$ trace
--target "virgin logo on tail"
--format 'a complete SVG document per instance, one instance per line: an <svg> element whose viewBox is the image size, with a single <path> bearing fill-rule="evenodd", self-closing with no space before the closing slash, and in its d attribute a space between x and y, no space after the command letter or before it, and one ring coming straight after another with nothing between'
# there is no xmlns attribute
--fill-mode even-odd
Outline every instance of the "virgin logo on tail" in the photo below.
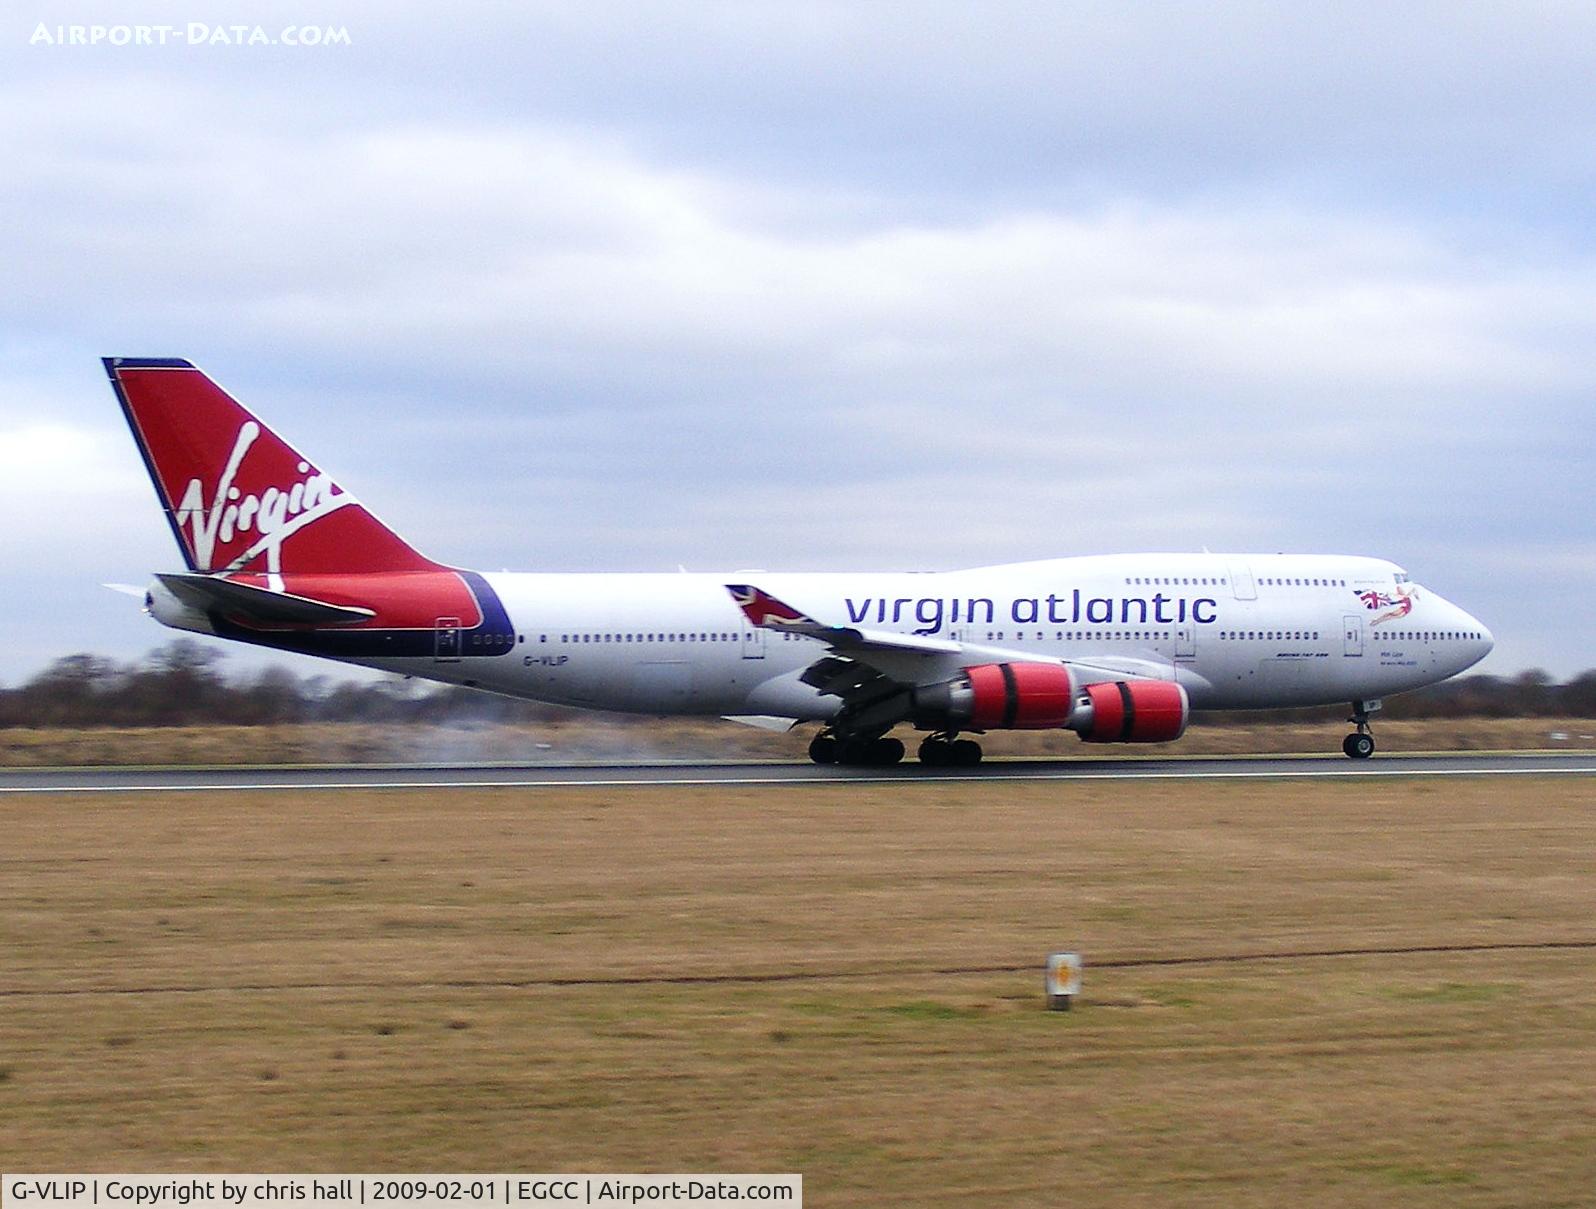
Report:
<svg viewBox="0 0 1596 1209"><path fill-rule="evenodd" d="M293 535L326 515L357 501L304 461L297 461L297 472L307 476L300 481L244 493L236 483L249 450L261 433L260 425L251 419L240 427L207 509L203 482L198 477L190 479L174 514L179 529L187 525L196 567L206 570L230 572L242 569L254 559L264 554L268 573L280 573L283 542ZM218 542L225 551L242 541L249 543L221 569L212 565Z"/></svg>

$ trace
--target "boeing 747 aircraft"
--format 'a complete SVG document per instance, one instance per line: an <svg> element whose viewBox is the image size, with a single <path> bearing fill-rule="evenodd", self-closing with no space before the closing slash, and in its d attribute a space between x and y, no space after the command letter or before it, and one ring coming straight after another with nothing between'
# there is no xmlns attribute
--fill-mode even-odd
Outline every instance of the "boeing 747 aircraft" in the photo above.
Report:
<svg viewBox="0 0 1596 1209"><path fill-rule="evenodd" d="M1157 553L1074 557L935 573L548 574L475 572L424 557L187 360L121 357L103 360L185 560L186 571L156 574L146 596L146 611L170 627L550 703L614 711L716 716L780 728L819 723L808 752L819 763L891 764L904 758L900 725L924 733L917 755L927 765L976 765L982 749L970 736L1003 729L1071 730L1090 743L1170 742L1184 733L1192 708L1248 709L1351 702L1346 755L1366 759L1375 749L1368 718L1384 696L1443 681L1483 659L1494 643L1485 625L1390 562L1362 556Z"/></svg>

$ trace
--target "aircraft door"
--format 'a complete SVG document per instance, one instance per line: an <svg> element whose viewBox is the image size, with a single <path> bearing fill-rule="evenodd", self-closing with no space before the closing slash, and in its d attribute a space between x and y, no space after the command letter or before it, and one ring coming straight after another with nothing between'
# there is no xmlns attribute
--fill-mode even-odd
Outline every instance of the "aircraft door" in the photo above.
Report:
<svg viewBox="0 0 1596 1209"><path fill-rule="evenodd" d="M1175 644L1174 657L1178 660L1191 660L1196 658L1196 633L1194 623L1188 622L1177 627L1175 631Z"/></svg>
<svg viewBox="0 0 1596 1209"><path fill-rule="evenodd" d="M1256 584L1249 564L1239 562L1228 564L1228 573L1235 600L1253 600L1257 598Z"/></svg>
<svg viewBox="0 0 1596 1209"><path fill-rule="evenodd" d="M741 657L746 660L759 660L766 658L766 644L768 631L761 627L751 625L745 618L741 618L740 626L739 642Z"/></svg>
<svg viewBox="0 0 1596 1209"><path fill-rule="evenodd" d="M435 620L435 662L441 663L458 662L461 656L461 635L460 630L461 620L457 617L446 617Z"/></svg>
<svg viewBox="0 0 1596 1209"><path fill-rule="evenodd" d="M1361 656L1364 652L1364 626L1363 619L1359 614L1344 615L1344 656Z"/></svg>

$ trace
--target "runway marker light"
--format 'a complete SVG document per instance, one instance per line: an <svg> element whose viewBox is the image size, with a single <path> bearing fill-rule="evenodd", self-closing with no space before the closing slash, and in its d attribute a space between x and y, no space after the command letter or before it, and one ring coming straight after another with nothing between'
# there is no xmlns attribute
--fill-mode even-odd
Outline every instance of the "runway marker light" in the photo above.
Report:
<svg viewBox="0 0 1596 1209"><path fill-rule="evenodd" d="M1083 963L1080 954L1073 952L1059 952L1048 955L1046 966L1045 985L1048 1010L1069 1011L1074 998L1081 990Z"/></svg>

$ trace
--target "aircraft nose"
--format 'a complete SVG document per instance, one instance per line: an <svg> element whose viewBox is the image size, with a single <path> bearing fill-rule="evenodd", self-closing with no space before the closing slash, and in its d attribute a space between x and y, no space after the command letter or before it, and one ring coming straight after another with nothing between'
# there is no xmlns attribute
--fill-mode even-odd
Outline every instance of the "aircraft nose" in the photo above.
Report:
<svg viewBox="0 0 1596 1209"><path fill-rule="evenodd" d="M1469 638L1468 660L1464 666L1470 666L1486 657L1494 647L1494 636L1488 627L1477 618L1462 609L1453 606L1460 618L1462 631Z"/></svg>

